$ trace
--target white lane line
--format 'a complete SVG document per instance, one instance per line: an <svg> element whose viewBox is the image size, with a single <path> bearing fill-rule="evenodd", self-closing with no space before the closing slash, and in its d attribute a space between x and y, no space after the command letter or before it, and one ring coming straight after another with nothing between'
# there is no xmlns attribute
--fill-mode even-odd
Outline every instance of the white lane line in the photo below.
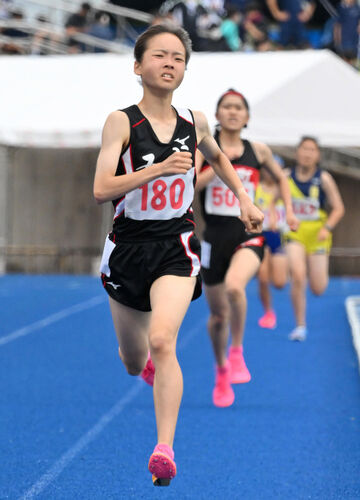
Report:
<svg viewBox="0 0 360 500"><path fill-rule="evenodd" d="M350 324L352 333L354 347L358 358L359 368L360 371L360 295L356 296L348 296L345 301L345 304L348 320Z"/></svg>
<svg viewBox="0 0 360 500"><path fill-rule="evenodd" d="M139 379L136 384L128 391L126 395L122 398L112 407L108 413L104 414L96 424L84 435L66 452L54 464L26 493L21 498L21 500L30 500L42 492L50 483L56 479L67 465L92 441L100 434L103 430L124 408L144 387L146 385Z"/></svg>
<svg viewBox="0 0 360 500"><path fill-rule="evenodd" d="M3 337L0 337L0 346L4 345L19 338L27 335L37 330L39 330L47 326L63 319L71 315L85 310L93 307L105 301L106 299L106 295L101 295L67 308L60 311L33 323L21 328Z"/></svg>
<svg viewBox="0 0 360 500"><path fill-rule="evenodd" d="M139 377L137 382L107 413L103 415L97 423L71 447L68 451L64 453L46 473L18 500L31 500L44 491L61 473L64 469L85 447L99 435L112 420L120 414L127 404L133 400L146 385ZM202 321L197 322L195 327L190 330L183 336L179 345L179 349L182 350L202 327L206 324L203 317Z"/></svg>

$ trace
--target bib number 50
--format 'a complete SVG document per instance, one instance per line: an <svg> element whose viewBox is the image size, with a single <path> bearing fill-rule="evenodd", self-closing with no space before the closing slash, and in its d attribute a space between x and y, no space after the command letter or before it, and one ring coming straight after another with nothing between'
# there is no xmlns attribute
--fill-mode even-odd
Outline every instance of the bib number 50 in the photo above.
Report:
<svg viewBox="0 0 360 500"><path fill-rule="evenodd" d="M224 205L228 207L240 206L238 199L236 198L234 194L230 189L218 186L212 188L212 193L213 205L217 207L217 206L221 206Z"/></svg>

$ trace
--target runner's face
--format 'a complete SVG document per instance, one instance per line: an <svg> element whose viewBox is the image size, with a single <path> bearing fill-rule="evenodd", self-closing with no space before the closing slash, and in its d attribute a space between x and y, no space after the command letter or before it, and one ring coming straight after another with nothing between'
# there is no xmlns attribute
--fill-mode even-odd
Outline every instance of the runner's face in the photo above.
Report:
<svg viewBox="0 0 360 500"><path fill-rule="evenodd" d="M149 40L141 62L135 62L134 70L137 75L141 76L143 85L154 89L172 91L176 89L181 83L183 79L185 70L185 48L178 37L169 33L164 33L155 36Z"/></svg>
<svg viewBox="0 0 360 500"><path fill-rule="evenodd" d="M240 131L247 123L249 119L249 114L247 109L241 97L236 95L230 95L225 96L222 100L217 110L216 117L220 124L222 128L231 131Z"/></svg>
<svg viewBox="0 0 360 500"><path fill-rule="evenodd" d="M296 156L298 164L303 167L310 168L315 168L318 163L320 159L320 152L316 144L311 140L306 140L298 147L297 151Z"/></svg>

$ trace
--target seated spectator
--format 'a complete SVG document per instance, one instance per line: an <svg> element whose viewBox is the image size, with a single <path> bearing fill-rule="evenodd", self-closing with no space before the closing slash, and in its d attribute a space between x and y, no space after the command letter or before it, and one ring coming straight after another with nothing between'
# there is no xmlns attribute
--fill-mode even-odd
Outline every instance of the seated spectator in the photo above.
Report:
<svg viewBox="0 0 360 500"><path fill-rule="evenodd" d="M360 29L360 7L356 0L343 0L338 8L338 19L335 25L334 30L335 47L340 56L349 63L354 64L357 57Z"/></svg>
<svg viewBox="0 0 360 500"><path fill-rule="evenodd" d="M177 3L168 10L172 15L175 22L186 30L191 38L193 51L197 51L202 50L203 43L202 42L201 37L198 32L198 25L200 17L207 14L206 9L202 6L198 0L185 0ZM166 13L161 10L164 15Z"/></svg>
<svg viewBox="0 0 360 500"><path fill-rule="evenodd" d="M237 7L230 5L226 9L227 13L225 18L222 22L220 28L222 34L228 46L231 51L237 51L241 49L242 42L240 38L239 31L239 27L241 19L241 14L237 8Z"/></svg>
<svg viewBox="0 0 360 500"><path fill-rule="evenodd" d="M269 38L268 31L268 24L265 17L260 8L259 4L256 1L248 4L243 22L244 32L244 36L247 47L251 50L264 51L273 50L273 46Z"/></svg>
<svg viewBox="0 0 360 500"><path fill-rule="evenodd" d="M29 38L29 32L25 31L20 28L16 27L9 27L1 29L1 34L12 39L12 41L8 41L2 44L1 49L1 53L11 55L16 54L26 54L26 47L20 42L25 41ZM10 16L10 21L22 21L24 17L22 11L13 11Z"/></svg>
<svg viewBox="0 0 360 500"><path fill-rule="evenodd" d="M230 51L231 49L222 33L221 27L223 20L219 15L217 10L206 10L203 14L199 16L196 22L197 30L199 36L200 42L198 50L203 51L215 52L222 51Z"/></svg>
<svg viewBox="0 0 360 500"><path fill-rule="evenodd" d="M110 20L110 16L106 12L98 11L95 15L93 23L90 26L87 32L88 34L97 38L105 40L110 41L114 40L115 36L114 30L111 25ZM99 47L88 47L88 50L93 51L97 53L102 52L106 52L106 49Z"/></svg>
<svg viewBox="0 0 360 500"><path fill-rule="evenodd" d="M151 25L166 24L177 24L171 12L164 12L164 14L161 10L157 11L157 10L151 12L152 16Z"/></svg>
<svg viewBox="0 0 360 500"><path fill-rule="evenodd" d="M55 45L63 44L63 35L58 32L54 32L53 28L49 20L43 15L39 15L36 20L39 24L39 26L33 35L31 46L31 54L36 55L46 55L52 53Z"/></svg>
<svg viewBox="0 0 360 500"><path fill-rule="evenodd" d="M267 5L271 13L275 20L279 21L280 25L279 44L283 47L291 47L301 49L309 47L305 25L313 16L315 9L315 4L313 1L307 2L303 2L303 0L280 0L280 6L277 0L266 0Z"/></svg>
<svg viewBox="0 0 360 500"><path fill-rule="evenodd" d="M91 9L91 5L86 2L81 4L79 11L71 15L68 19L65 25L67 37L68 36L68 41L69 53L77 53L83 51L84 45L80 43L70 36L77 33L81 33L85 32L89 24L89 16Z"/></svg>

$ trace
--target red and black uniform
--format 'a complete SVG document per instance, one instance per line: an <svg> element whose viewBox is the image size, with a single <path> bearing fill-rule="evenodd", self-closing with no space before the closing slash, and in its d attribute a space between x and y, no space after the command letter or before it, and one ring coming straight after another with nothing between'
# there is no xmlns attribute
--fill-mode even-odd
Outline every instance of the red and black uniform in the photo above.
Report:
<svg viewBox="0 0 360 500"><path fill-rule="evenodd" d="M179 174L157 178L131 191L113 202L115 212L112 232L107 236L101 264L101 275L104 286L111 297L123 304L145 312L151 310L149 291L152 283L162 275L197 276L197 282L193 299L201 295L200 266L200 245L194 233L194 225L192 206L195 181L195 170L193 166L184 176ZM195 159L196 141L196 134L193 116L189 109L176 109L177 121L173 136L168 143L162 143L156 135L149 122L137 106L133 105L123 110L128 116L130 123L130 141L120 155L116 175L125 175L163 161L176 151L189 151Z"/></svg>
<svg viewBox="0 0 360 500"><path fill-rule="evenodd" d="M214 285L222 282L229 267L232 256L238 249L246 247L254 251L262 261L264 253L264 238L261 233L257 234L247 232L244 223L239 219L240 211L239 201L233 193L218 176L215 176L200 194L202 212L206 226L204 232L202 244L202 274L205 284ZM241 157L230 160L252 201L254 201L256 187L259 181L259 174L261 166L249 141L243 140L244 150ZM218 130L214 136L220 147ZM202 170L210 167L206 162L202 165Z"/></svg>

